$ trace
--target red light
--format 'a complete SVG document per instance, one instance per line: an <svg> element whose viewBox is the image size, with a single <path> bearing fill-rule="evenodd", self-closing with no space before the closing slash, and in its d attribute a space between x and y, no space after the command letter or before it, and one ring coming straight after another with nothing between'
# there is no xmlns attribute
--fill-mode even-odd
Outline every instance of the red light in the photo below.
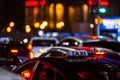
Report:
<svg viewBox="0 0 120 80"><path fill-rule="evenodd" d="M25 71L21 73L21 76L25 78L30 78L31 74L32 73L28 70L25 70Z"/></svg>
<svg viewBox="0 0 120 80"><path fill-rule="evenodd" d="M40 3L41 6L45 6L46 4L46 0L41 0Z"/></svg>
<svg viewBox="0 0 120 80"><path fill-rule="evenodd" d="M99 0L88 0L89 7L90 6L98 6L99 4ZM108 6L109 4L108 0L100 0L100 6Z"/></svg>
<svg viewBox="0 0 120 80"><path fill-rule="evenodd" d="M108 1L101 1L100 4L100 6L108 6L109 5Z"/></svg>
<svg viewBox="0 0 120 80"><path fill-rule="evenodd" d="M93 3L92 4L92 0L88 0L88 3L91 7Z"/></svg>
<svg viewBox="0 0 120 80"><path fill-rule="evenodd" d="M29 7L30 6L38 6L38 1L26 1L25 4L25 6Z"/></svg>

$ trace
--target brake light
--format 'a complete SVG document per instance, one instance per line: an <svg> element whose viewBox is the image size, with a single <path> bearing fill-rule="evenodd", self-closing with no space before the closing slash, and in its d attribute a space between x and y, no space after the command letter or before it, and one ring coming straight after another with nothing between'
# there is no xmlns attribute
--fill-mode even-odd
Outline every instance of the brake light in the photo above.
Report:
<svg viewBox="0 0 120 80"><path fill-rule="evenodd" d="M14 54L18 53L18 50L16 49L12 49L10 50L12 54L13 52Z"/></svg>
<svg viewBox="0 0 120 80"><path fill-rule="evenodd" d="M30 59L34 58L34 56L33 52L30 52L29 57Z"/></svg>
<svg viewBox="0 0 120 80"><path fill-rule="evenodd" d="M32 48L32 44L29 43L28 45L28 49L31 50Z"/></svg>
<svg viewBox="0 0 120 80"><path fill-rule="evenodd" d="M25 70L25 71L21 73L21 76L25 78L30 78L31 74L31 71L27 70Z"/></svg>
<svg viewBox="0 0 120 80"><path fill-rule="evenodd" d="M95 39L99 39L98 38L97 36L89 36L89 38Z"/></svg>
<svg viewBox="0 0 120 80"><path fill-rule="evenodd" d="M103 58L104 58L104 55L107 54L103 51L95 51L95 58L100 58L98 59Z"/></svg>

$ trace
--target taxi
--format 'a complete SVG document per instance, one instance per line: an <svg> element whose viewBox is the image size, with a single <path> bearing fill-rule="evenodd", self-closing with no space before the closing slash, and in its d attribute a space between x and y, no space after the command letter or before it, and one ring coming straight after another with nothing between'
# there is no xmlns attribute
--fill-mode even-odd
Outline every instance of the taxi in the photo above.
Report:
<svg viewBox="0 0 120 80"><path fill-rule="evenodd" d="M106 57L102 57L103 54L104 56L103 52L96 52L96 54L89 49L85 48L81 48L81 50L77 50L74 48L70 48L66 47L66 49L64 46L63 50L56 47L56 49L62 53L63 53L64 56L60 56L62 55L60 54L56 56L44 56L36 58L31 59L25 62L19 66L15 69L12 71L14 72L21 75L23 77L27 79L25 80L119 80L120 78L120 61L116 60ZM54 52L55 54L54 55L58 54L55 52ZM105 50L103 51L108 51L106 50ZM100 57L98 56L99 54L100 56Z"/></svg>
<svg viewBox="0 0 120 80"><path fill-rule="evenodd" d="M106 57L120 61L120 57L119 53L116 52L110 49L105 48L101 47L97 47L83 46L77 46L67 47L55 46L51 48L45 52L40 56L38 57L46 57L59 56L60 57L61 56L65 56L69 51L73 50L74 51L75 50L80 51L78 50L83 50L81 51L81 55L83 55L85 56L86 55L87 57L86 52L82 52L82 51L86 51L90 53L88 55L92 57L100 57L98 58Z"/></svg>

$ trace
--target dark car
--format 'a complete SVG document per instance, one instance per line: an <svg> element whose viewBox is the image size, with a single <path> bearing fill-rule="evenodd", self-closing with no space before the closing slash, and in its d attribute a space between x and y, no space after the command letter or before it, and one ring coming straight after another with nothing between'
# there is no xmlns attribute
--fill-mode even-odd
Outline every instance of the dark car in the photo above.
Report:
<svg viewBox="0 0 120 80"><path fill-rule="evenodd" d="M100 57L96 56L93 55L100 55L98 54L89 55L89 54L93 53L86 50L75 50L71 48L71 50L68 50L66 54L64 54L64 56L41 57L32 59L25 62L19 66L15 69L12 71L19 74L27 79L34 80L119 80L120 78L120 73L119 75L120 69L120 62L116 60L104 57Z"/></svg>
<svg viewBox="0 0 120 80"><path fill-rule="evenodd" d="M0 48L0 66L9 70L11 70L21 64L21 63L16 55L11 53L9 50L3 51L4 50ZM5 47L5 49L6 49L6 48Z"/></svg>
<svg viewBox="0 0 120 80"><path fill-rule="evenodd" d="M11 53L17 56L21 62L23 62L29 59L29 54L30 52L26 45L23 45L25 44L18 42L20 41L10 41L7 43L0 43L0 50L2 50L2 52L10 51L8 52Z"/></svg>
<svg viewBox="0 0 120 80"><path fill-rule="evenodd" d="M110 49L117 52L120 52L120 42L119 42L116 40L112 38L104 36L85 36L83 37L67 37L63 38L59 41L58 46L63 46L67 47L72 46L96 46Z"/></svg>

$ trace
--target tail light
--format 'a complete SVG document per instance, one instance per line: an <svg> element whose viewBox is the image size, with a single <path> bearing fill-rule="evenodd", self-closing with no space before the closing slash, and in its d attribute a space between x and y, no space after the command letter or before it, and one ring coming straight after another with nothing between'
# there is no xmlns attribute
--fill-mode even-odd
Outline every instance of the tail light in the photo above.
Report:
<svg viewBox="0 0 120 80"><path fill-rule="evenodd" d="M33 52L31 52L30 51L29 56L30 59L34 58L34 56Z"/></svg>
<svg viewBox="0 0 120 80"><path fill-rule="evenodd" d="M11 53L17 54L18 52L18 50L16 49L11 49L11 51L10 49Z"/></svg>
<svg viewBox="0 0 120 80"><path fill-rule="evenodd" d="M95 51L95 57L98 58L104 58L104 55L107 54L103 51Z"/></svg>
<svg viewBox="0 0 120 80"><path fill-rule="evenodd" d="M25 71L21 73L21 76L25 78L30 78L31 74L31 71L27 70L25 70Z"/></svg>
<svg viewBox="0 0 120 80"><path fill-rule="evenodd" d="M95 54L98 55L104 55L106 53L102 51L96 51Z"/></svg>
<svg viewBox="0 0 120 80"><path fill-rule="evenodd" d="M32 48L32 44L30 42L28 45L28 49L31 50Z"/></svg>

